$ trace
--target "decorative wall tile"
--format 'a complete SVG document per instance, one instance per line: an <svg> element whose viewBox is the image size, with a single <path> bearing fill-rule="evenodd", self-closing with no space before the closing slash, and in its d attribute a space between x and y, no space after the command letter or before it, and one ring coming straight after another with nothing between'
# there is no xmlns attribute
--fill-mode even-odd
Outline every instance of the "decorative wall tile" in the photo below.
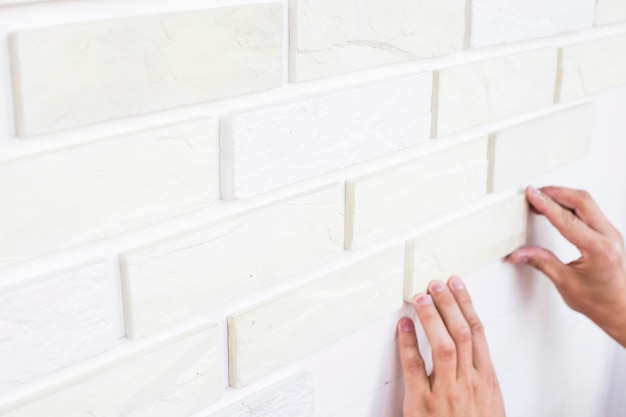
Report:
<svg viewBox="0 0 626 417"><path fill-rule="evenodd" d="M368 160L427 141L430 136L430 125L432 82L432 74L426 73L358 87L311 98L274 105L265 105L259 108L235 113L223 119L221 143L222 193L224 198L239 198L246 197Z"/></svg>
<svg viewBox="0 0 626 417"><path fill-rule="evenodd" d="M402 306L402 284L404 263L402 247L395 247L318 279L295 290L229 317L230 381L232 386L244 386L312 353L383 317Z"/></svg>

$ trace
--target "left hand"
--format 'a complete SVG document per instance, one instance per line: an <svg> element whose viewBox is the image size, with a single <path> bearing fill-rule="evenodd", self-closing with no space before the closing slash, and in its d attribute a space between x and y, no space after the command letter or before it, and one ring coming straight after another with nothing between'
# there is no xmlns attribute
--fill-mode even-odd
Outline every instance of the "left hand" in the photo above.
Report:
<svg viewBox="0 0 626 417"><path fill-rule="evenodd" d="M404 417L505 417L505 411L499 386L489 353L482 325L474 309L468 293L459 277L452 277L446 286L442 281L432 281L429 286L429 295L419 293L414 297L413 305L432 348L433 370L429 376L419 351L414 325L411 319L404 317L399 321L397 330L398 347L405 380Z"/></svg>

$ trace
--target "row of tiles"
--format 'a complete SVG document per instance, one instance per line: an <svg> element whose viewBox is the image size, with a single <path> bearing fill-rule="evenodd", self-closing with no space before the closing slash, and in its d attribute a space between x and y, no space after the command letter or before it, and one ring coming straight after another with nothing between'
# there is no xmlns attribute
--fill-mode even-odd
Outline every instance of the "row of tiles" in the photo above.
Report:
<svg viewBox="0 0 626 417"><path fill-rule="evenodd" d="M90 22L21 31L12 34L10 43L13 69L17 124L19 135L29 136L255 92L283 86L283 4L272 3ZM462 50L465 24L465 0L424 1L394 0L395 5L381 4L385 11L377 11L372 2L355 12L353 1L313 2L301 0L294 5L295 24L291 44L295 71L310 78L376 65L449 53ZM557 63L556 50L543 56L513 57L441 73L440 79L442 118L435 123L437 135L443 135L467 126L486 121L471 112L515 112L552 102ZM559 90L561 98L566 99L623 81L626 63L623 52L623 38L564 48L562 56L563 82ZM458 96L459 87L484 95L485 88L497 96L517 95L520 106L500 106L498 100L491 109L452 102L448 109L445 102ZM346 20L328 18L346 13ZM593 8L595 1L579 0ZM593 16L592 12L578 13L582 16ZM335 21L341 27L331 28ZM394 12L395 20L387 15Z"/></svg>
<svg viewBox="0 0 626 417"><path fill-rule="evenodd" d="M470 213L423 232L403 246L395 245L382 249L364 258L319 277L299 287L228 316L229 377L231 386L238 387L250 384L301 359L398 310L404 300L410 300L415 291L424 290L429 279L444 279L452 273L468 273L507 254L524 243L526 238L527 205L522 194L497 199ZM39 415L43 411L56 415L77 415L88 410L97 415L150 415L187 416L220 398L223 388L221 368L221 349L216 325L204 325L84 372L59 385L46 388L26 398L19 398L0 406L4 416L11 417ZM11 346L5 345L1 357L8 362L2 377L5 386L13 368L22 372L33 367L15 367L11 360L23 363L28 361L27 355L67 355L66 349L87 349L94 335L73 335L69 340L77 346L68 346L67 331L51 332L52 339L43 344L41 339L52 329L68 326L75 328L78 321L106 321L92 315L111 313L97 308L83 311L78 317L73 316L74 310L37 317L25 317L27 311L16 307L16 300L26 297L33 302L42 302L37 310L54 311L54 298L32 295L47 292L51 286L59 292L78 276L82 277L83 293L98 306L112 304L103 296L102 285L89 285L102 277L97 275L98 262L92 262L72 270L15 288L1 295L0 311L6 319L0 322L3 327L22 323L22 329ZM152 276L152 287L158 287L163 277ZM173 297L185 288L169 288ZM197 291L202 292L203 282L199 282ZM85 331L99 332L84 325ZM245 253L239 257L245 262ZM168 308L161 305L162 313ZM205 282L215 277L205 277Z"/></svg>
<svg viewBox="0 0 626 417"><path fill-rule="evenodd" d="M0 235L14 237L10 240L0 240L0 267L108 237L208 206L217 199L217 159L215 141L207 138L211 131L207 120L199 120L0 162L0 192L9 203L0 207ZM417 157L412 161L348 180L344 199L343 187L335 186L324 192L311 193L259 208L173 239L166 239L175 242L190 240L201 242L224 233L229 224L239 224L276 210L275 219L266 214L266 226L292 232L290 239L271 230L240 231L240 239L253 245L248 236L274 235L277 246L281 242L300 241L299 236L309 236L302 246L293 246L299 253L308 248L307 252L319 254L313 261L303 259L290 263L305 269L339 251L364 246L475 200L489 191L498 192L588 152L594 111L591 105L581 105L494 133L490 139L482 138ZM280 268L280 276L292 274L294 266ZM309 222L312 228L295 233ZM306 207L318 207L314 212L308 212ZM316 200L321 201L315 206L310 203Z"/></svg>

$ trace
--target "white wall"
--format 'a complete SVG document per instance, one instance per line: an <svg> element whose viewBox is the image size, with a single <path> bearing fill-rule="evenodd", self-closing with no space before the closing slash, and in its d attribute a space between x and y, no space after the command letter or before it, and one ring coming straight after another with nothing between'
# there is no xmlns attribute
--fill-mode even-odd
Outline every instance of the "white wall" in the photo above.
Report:
<svg viewBox="0 0 626 417"><path fill-rule="evenodd" d="M151 62L156 75L163 68L184 73L188 64L210 72L213 65L232 65L232 69L211 75L217 84L186 84L185 76L152 100L145 99L143 72L133 72L134 43L129 46L127 69L136 79L101 81L115 71L115 61L92 61L107 71L89 74L64 65L80 56L50 35L19 38L24 46L10 57L8 34L49 26L229 6L265 7L261 1L196 0L52 1L28 4L0 1L0 190L3 194L0 212L0 330L0 414L70 416L89 409L97 415L171 415L207 417L245 399L257 414L230 408L224 415L289 415L325 417L401 416L401 372L395 350L395 323L410 307L400 307L403 262L382 261L390 275L365 273L382 265L374 258L387 248L400 247L417 235L514 194L525 185L564 185L589 190L620 230L626 229L626 96L626 25L616 2L600 1L604 14L594 21L595 2L443 1L431 9L428 2L396 1L392 3L327 1L315 3L279 1L274 11L214 17L208 39L239 39L237 54L221 50L220 41L192 43L189 51L180 45ZM509 416L618 416L625 412L620 387L626 373L626 354L592 324L566 307L548 280L531 270L496 262L463 275L485 325ZM441 177L432 167L425 171L437 188L401 186L402 175L386 177L378 173L445 149L455 150L479 138L586 103L594 103L590 151L555 169L541 152L526 162L542 174L521 179L495 195L487 195L487 151L477 163L478 192L460 199L459 180ZM266 374L241 388L233 388L247 369L243 358L229 372L228 317L309 284L288 310L272 310L294 330L278 332L276 357L289 358L276 369L267 357L252 358ZM362 210L380 210L372 240L353 250L343 250L344 220L351 224L353 213L344 211L344 182L369 177L393 179L387 196ZM452 89L451 106L461 103L461 115L442 111L444 84L431 95L432 71L458 68L465 69L485 59L484 83L475 82L473 69ZM530 215L527 242L547 246L564 259L573 259L577 253L543 220ZM35 89L30 102L14 85L22 81L81 86L73 97L87 96L89 105L72 101L68 94ZM14 99L19 94L32 109L74 109L73 118L50 118L50 110L33 110L18 129ZM401 204L411 204L422 197L438 211L419 221L402 215ZM68 40L88 39L97 48L101 41L94 23L69 34ZM228 171L227 144L234 137L244 162ZM180 24L166 20L184 38L186 27L206 27L199 13ZM190 229L198 234L155 248L153 243ZM576 45L620 35L617 41L579 52ZM572 61L562 61L563 74L557 76L557 49L570 47ZM431 98L439 98L434 117L440 137L431 140ZM366 266L361 287L347 279L363 261ZM28 61L44 52L52 58L27 72ZM128 40L152 39L142 22ZM501 245L486 253L489 260L502 256L511 248ZM568 101L554 102L552 93L557 84ZM523 64L509 57L519 52L534 56ZM131 278L122 285L121 252ZM111 136L87 153L80 146ZM314 335L303 345L289 339L301 334ZM384 303L370 289L390 289ZM191 256L166 257L183 249L196 250ZM245 346L234 343L229 353L232 360ZM443 121L452 119L450 134L441 135ZM316 315L306 316L304 300L311 301ZM253 58L244 54L256 52L260 43L269 51ZM230 178L233 172L249 180L241 186ZM172 147L158 148L157 138L169 139ZM546 141L569 126L555 125ZM121 85L133 92L127 101L117 88ZM245 173L259 155L268 160ZM275 330L271 320L258 337ZM19 55L24 65L10 70ZM217 241L210 251L201 242ZM565 155L570 145L558 141ZM253 254L268 252L255 263ZM256 281L246 282L248 269ZM302 165L315 158L320 164Z"/></svg>

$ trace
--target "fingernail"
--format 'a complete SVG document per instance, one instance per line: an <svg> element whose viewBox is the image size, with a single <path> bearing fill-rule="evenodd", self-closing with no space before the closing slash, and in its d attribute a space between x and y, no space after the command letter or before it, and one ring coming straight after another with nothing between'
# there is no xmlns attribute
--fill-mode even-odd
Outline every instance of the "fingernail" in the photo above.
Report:
<svg viewBox="0 0 626 417"><path fill-rule="evenodd" d="M403 318L400 324L400 329L404 332L412 332L414 331L414 327L413 323L410 319L406 318Z"/></svg>
<svg viewBox="0 0 626 417"><path fill-rule="evenodd" d="M456 276L452 276L454 277L451 277L450 282L451 287L456 290L461 290L465 288L464 284L460 278L461 277Z"/></svg>
<svg viewBox="0 0 626 417"><path fill-rule="evenodd" d="M445 284L439 281L434 281L432 285L430 287L431 292L440 292L444 290L445 288Z"/></svg>
<svg viewBox="0 0 626 417"><path fill-rule="evenodd" d="M431 304L431 297L425 294L420 294L415 297L415 303L418 305L427 305Z"/></svg>
<svg viewBox="0 0 626 417"><path fill-rule="evenodd" d="M528 187L531 194L532 195L538 199L541 200L544 198L542 192L538 189L534 187L530 186Z"/></svg>

